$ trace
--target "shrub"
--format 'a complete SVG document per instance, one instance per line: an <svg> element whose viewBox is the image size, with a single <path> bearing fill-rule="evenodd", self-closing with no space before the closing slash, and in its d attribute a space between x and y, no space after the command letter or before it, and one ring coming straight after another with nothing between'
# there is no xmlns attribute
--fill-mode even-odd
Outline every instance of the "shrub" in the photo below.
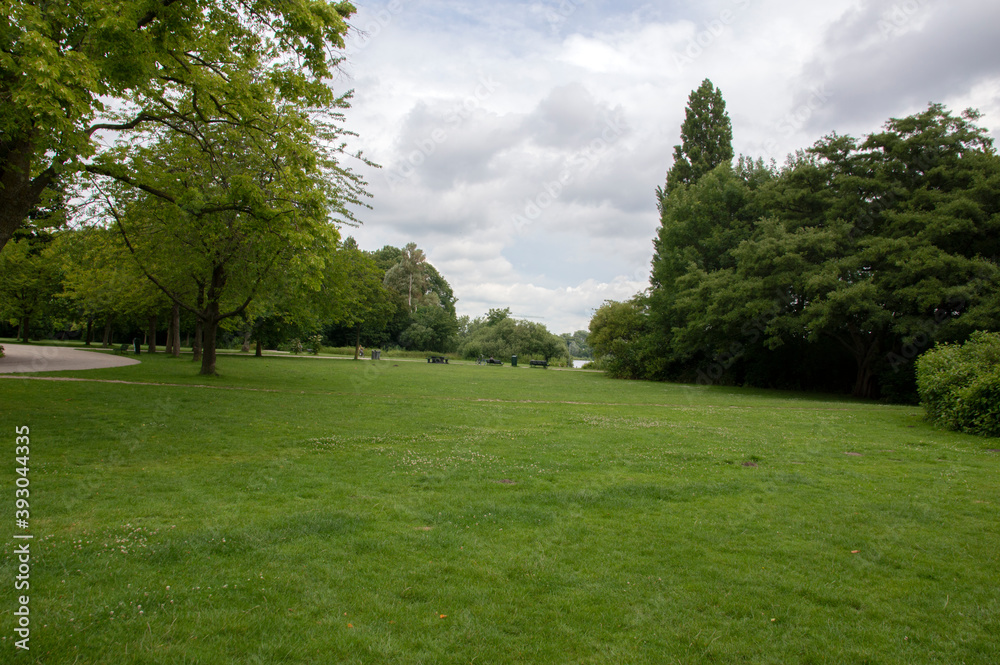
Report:
<svg viewBox="0 0 1000 665"><path fill-rule="evenodd" d="M320 334L315 334L308 338L312 346L312 355L318 355L322 351L323 347L322 343L323 341L323 336Z"/></svg>
<svg viewBox="0 0 1000 665"><path fill-rule="evenodd" d="M918 392L929 419L945 428L987 436L1000 436L1000 333L975 332L965 344L939 344L918 359L916 368Z"/></svg>

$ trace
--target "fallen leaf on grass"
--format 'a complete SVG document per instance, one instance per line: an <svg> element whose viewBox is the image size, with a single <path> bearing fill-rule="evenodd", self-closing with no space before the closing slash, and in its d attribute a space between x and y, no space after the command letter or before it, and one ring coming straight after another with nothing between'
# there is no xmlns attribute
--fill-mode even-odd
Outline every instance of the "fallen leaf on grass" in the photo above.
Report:
<svg viewBox="0 0 1000 665"><path fill-rule="evenodd" d="M859 553L859 550L852 550L851 552L852 554L856 554Z"/></svg>

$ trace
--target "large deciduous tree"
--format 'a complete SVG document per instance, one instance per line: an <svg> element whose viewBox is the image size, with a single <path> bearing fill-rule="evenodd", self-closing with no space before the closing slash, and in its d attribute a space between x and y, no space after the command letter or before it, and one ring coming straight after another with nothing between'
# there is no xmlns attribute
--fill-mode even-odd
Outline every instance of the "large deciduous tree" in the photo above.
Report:
<svg viewBox="0 0 1000 665"><path fill-rule="evenodd" d="M319 289L324 262L339 238L336 222L355 223L349 204L361 204L363 182L351 171L337 162L343 130L267 93L267 85L258 87L255 103L261 107L253 124L202 121L195 99L186 99L185 121L150 145L120 145L87 168L94 176L102 208L109 215L145 275L175 302L195 315L203 326L202 374L215 374L215 340L220 321L242 315L256 296L280 282L293 280L303 289Z"/></svg>
<svg viewBox="0 0 1000 665"><path fill-rule="evenodd" d="M256 120L255 89L243 71L259 72L260 64L268 65L266 82L282 99L329 103L332 95L325 84L338 60L331 47L342 47L347 18L355 11L351 3L323 0L45 0L0 0L0 9L6 20L0 24L0 250L62 174L77 169L98 150L98 138L108 133L148 126L175 127L193 117L251 126Z"/></svg>
<svg viewBox="0 0 1000 665"><path fill-rule="evenodd" d="M716 183L723 167L667 196L652 289L669 294L669 298L651 297L652 318L671 326L667 342L670 359L689 361L721 353L747 360L748 355L791 344L802 350L797 362L803 365L831 339L857 364L852 394L870 398L879 392L879 379L906 359L898 348L925 349L936 340L963 340L975 329L997 329L1000 240L1000 161L985 130L974 124L979 115L970 110L957 117L934 103L925 112L887 122L884 129L861 140L833 134L797 155L780 174L755 189L735 187L729 196ZM704 224L704 229L685 236L692 224Z"/></svg>
<svg viewBox="0 0 1000 665"><path fill-rule="evenodd" d="M355 360L359 359L362 329L366 326L370 329L382 329L395 310L393 296L383 284L384 272L380 270L372 256L360 250L353 238L348 237L334 254L325 271L322 289L319 293L324 318L337 325L352 329L354 333Z"/></svg>

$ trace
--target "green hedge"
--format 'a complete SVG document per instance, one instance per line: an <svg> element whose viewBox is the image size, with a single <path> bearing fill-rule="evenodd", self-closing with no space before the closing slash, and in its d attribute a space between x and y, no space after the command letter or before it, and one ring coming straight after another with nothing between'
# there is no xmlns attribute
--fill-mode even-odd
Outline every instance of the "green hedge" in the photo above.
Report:
<svg viewBox="0 0 1000 665"><path fill-rule="evenodd" d="M916 368L918 392L930 420L949 429L988 436L1000 436L1000 333L975 332L965 344L939 344L918 359Z"/></svg>

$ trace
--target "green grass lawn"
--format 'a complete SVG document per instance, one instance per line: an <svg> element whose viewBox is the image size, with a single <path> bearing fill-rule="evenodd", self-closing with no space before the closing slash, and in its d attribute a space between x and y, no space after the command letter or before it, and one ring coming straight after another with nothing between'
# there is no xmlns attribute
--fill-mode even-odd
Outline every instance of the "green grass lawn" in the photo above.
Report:
<svg viewBox="0 0 1000 665"><path fill-rule="evenodd" d="M142 354L142 365L64 375L135 383L57 382L0 378L0 414L8 459L0 468L0 496L8 497L8 533L0 566L0 661L52 663L934 663L996 663L1000 649L1000 452L1000 441L934 430L916 408L876 405L838 397L613 381L596 373L417 362L219 356L220 377L200 377L190 360ZM31 651L15 654L14 427L31 427Z"/></svg>

